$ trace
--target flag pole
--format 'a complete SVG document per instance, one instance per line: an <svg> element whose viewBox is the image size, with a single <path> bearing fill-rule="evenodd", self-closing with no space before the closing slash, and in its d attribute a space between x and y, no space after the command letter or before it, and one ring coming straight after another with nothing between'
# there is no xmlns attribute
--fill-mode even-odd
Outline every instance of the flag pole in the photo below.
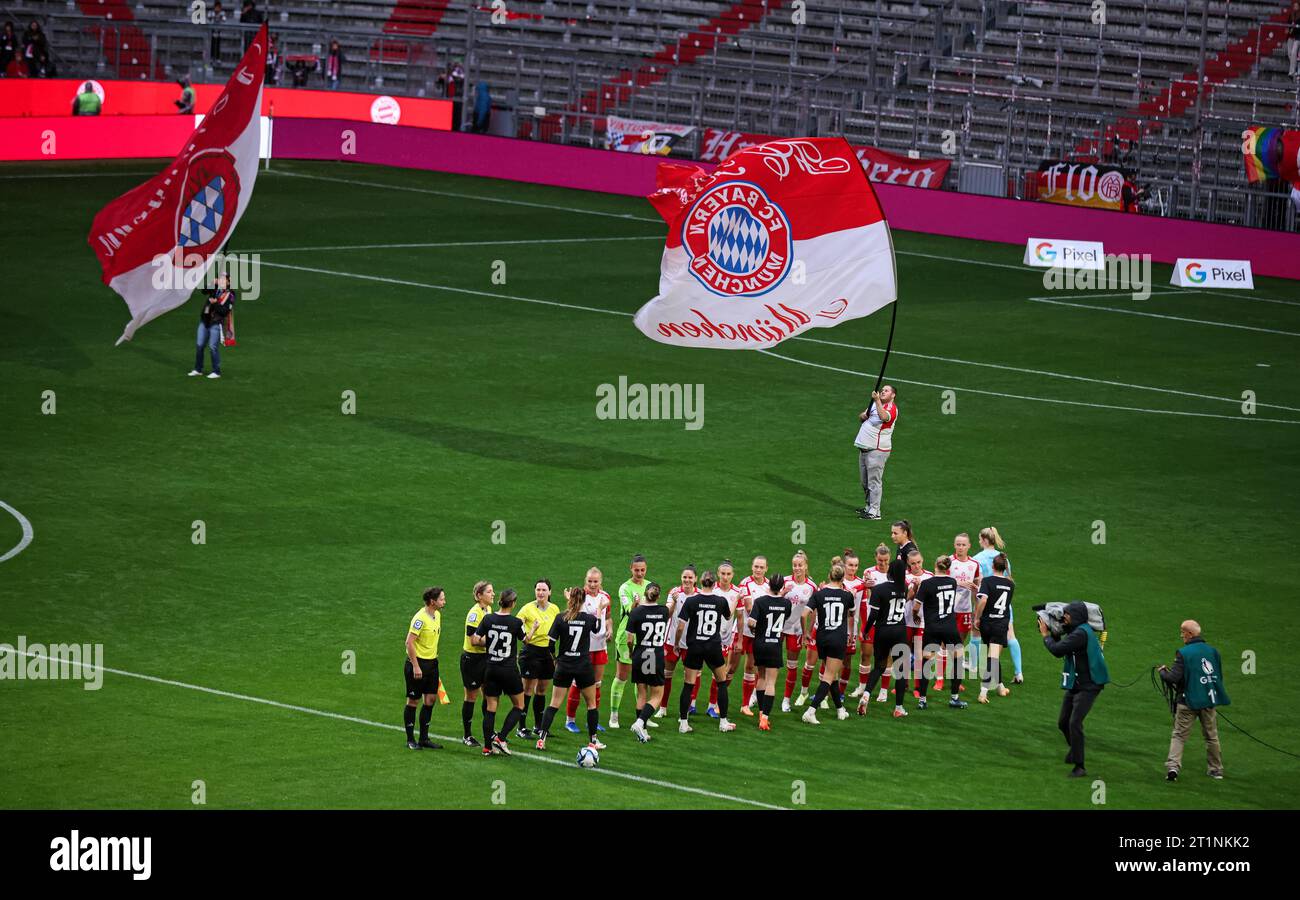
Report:
<svg viewBox="0 0 1300 900"><path fill-rule="evenodd" d="M884 355L879 375L873 393L878 392L882 386L892 347L892 341L894 336L899 302L897 295L892 303L891 322ZM886 231L889 242L891 261L894 267L894 283L896 290L898 284L896 258L892 240L892 232L886 221Z"/></svg>

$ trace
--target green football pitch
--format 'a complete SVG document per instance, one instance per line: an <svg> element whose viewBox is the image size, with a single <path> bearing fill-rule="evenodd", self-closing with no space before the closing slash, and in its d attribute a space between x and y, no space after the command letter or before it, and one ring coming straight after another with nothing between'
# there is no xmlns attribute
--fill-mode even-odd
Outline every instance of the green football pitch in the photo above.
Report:
<svg viewBox="0 0 1300 900"><path fill-rule="evenodd" d="M899 387L902 416L886 481L885 518L909 517L928 565L961 532L997 525L1014 564L1026 683L988 705L953 712L941 702L896 721L881 704L869 716L813 727L776 712L770 734L737 714L738 731L721 735L705 718L688 737L662 727L644 747L625 729L610 733L597 771L574 767L578 736L558 732L548 752L489 759L450 741L442 752L408 753L401 730L403 638L426 585L448 588L441 653L450 703L435 710L434 733L459 735L458 632L478 578L528 594L536 577L573 585L595 564L615 590L633 553L647 554L650 578L673 585L682 566L766 555L780 572L803 545L820 579L830 557L848 544L867 554L888 535L886 524L860 522L854 433L886 342L888 312L784 343L771 354L677 349L636 332L629 315L655 292L664 226L644 200L445 175L355 166L275 162L228 249L262 255L261 296L238 306L238 346L225 350L222 381L185 377L193 361L195 302L144 327L131 344L113 347L128 314L101 281L85 235L97 209L157 170L157 162L1 169L0 502L0 556L22 543L21 515L35 537L0 565L0 643L102 643L105 672L99 691L69 680L0 680L0 805L11 808L187 808L199 792L209 807L547 808L1267 808L1300 806L1296 762L1220 721L1227 779L1207 779L1200 734L1190 739L1181 783L1162 780L1171 719L1147 674L1173 657L1182 618L1197 618L1226 661L1231 720L1261 740L1295 752L1300 699L1293 562L1300 427L1300 284L1259 278L1255 292L1172 291L1168 266L1155 266L1156 293L1144 302L1103 292L1048 293L1017 247L895 233L901 302L888 380ZM1113 678L1087 722L1089 778L1069 781L1056 721L1061 671L1032 628L1031 603L1074 598L1101 602L1109 619L1107 654ZM704 426L597 418L597 390L619 381L704 385Z"/></svg>

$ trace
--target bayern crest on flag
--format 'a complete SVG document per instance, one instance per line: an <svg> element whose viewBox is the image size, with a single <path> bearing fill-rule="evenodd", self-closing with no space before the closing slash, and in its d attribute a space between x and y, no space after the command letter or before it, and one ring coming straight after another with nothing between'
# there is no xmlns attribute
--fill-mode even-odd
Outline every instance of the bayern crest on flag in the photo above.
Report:
<svg viewBox="0 0 1300 900"><path fill-rule="evenodd" d="M735 349L765 349L809 328L826 327L867 315L893 302L897 295L892 244L887 224L866 174L846 140L822 138L773 141L744 148L707 173L699 167L665 163L658 168L658 190L648 198L670 225L661 264L659 293L636 313L635 325L650 338L673 345Z"/></svg>

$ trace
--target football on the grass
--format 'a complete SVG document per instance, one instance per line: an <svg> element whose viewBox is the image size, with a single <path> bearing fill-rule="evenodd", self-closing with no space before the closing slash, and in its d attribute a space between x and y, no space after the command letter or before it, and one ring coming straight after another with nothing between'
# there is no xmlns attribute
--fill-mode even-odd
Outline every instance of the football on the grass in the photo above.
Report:
<svg viewBox="0 0 1300 900"><path fill-rule="evenodd" d="M596 749L587 745L578 751L576 762L579 766L585 768L593 768L597 766L599 762L599 755Z"/></svg>

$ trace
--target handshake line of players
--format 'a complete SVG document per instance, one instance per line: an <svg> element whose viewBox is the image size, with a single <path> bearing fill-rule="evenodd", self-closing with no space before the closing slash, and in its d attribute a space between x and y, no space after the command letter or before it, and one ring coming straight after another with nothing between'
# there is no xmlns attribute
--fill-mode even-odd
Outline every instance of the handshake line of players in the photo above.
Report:
<svg viewBox="0 0 1300 900"><path fill-rule="evenodd" d="M849 718L843 701L852 654L862 645L858 714L866 716L872 692L880 682L883 703L892 677L895 697L894 718L907 716L903 703L910 671L919 708L926 709L931 681L940 692L949 684L951 709L965 709L963 675L976 667L967 661L966 640L973 636L989 646L987 663L980 666L982 704L995 684L1000 696L1009 694L998 673L1001 648L1007 645L1014 589L1006 556L990 549L1003 543L994 529L986 544L990 574L983 577L980 562L968 556L969 536L958 535L953 555L937 558L934 572L926 570L907 521L892 525L896 554L883 544L877 548L875 566L858 577L858 557L850 548L832 559L825 580L818 584L808 577L809 557L801 550L791 560L792 575L767 575L767 558L755 557L749 577L736 586L730 560L703 574L688 565L662 604L662 587L646 578L646 559L638 555L631 560L631 578L619 588L620 616L615 630L613 606L598 568L589 569L584 586L564 589L564 609L551 600L550 580L536 581L533 601L516 611L517 592L507 589L493 613L494 588L488 581L474 585L475 603L468 614L461 672L466 691L462 711L465 745L482 748L483 755L510 754L507 738L512 732L545 750L561 705L567 700L565 729L581 734L575 720L579 699L585 704L588 745L601 750L599 708L609 640L614 640L617 666L609 726L616 729L623 691L630 678L635 687L637 715L629 730L644 744L667 712L675 669L682 662L685 684L677 700L679 733L689 733L703 671L712 675L709 711L723 733L736 730L729 714L731 681L742 657L747 657L742 712L749 717L757 704L759 730L770 731L777 674L788 668L781 710L789 713L801 649L806 649L803 688L794 706L805 705L812 672L819 671L819 684L801 720L818 726L816 710L834 708L839 719ZM428 746L429 685L412 686L412 643L408 636L408 746ZM472 733L473 711L480 689L484 695L481 746ZM412 736L415 698L426 693L419 743ZM499 731L495 725L497 701L504 693L513 703ZM525 728L530 698L536 728Z"/></svg>

